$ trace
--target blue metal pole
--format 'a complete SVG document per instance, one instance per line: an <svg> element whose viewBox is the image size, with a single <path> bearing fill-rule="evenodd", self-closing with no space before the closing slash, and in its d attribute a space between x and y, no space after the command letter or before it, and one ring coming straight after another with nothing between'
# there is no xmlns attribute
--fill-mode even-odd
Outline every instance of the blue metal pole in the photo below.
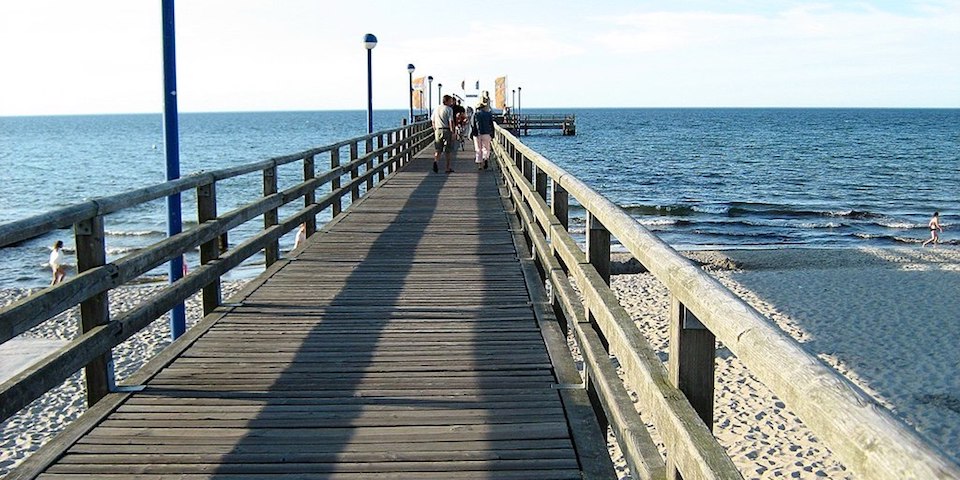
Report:
<svg viewBox="0 0 960 480"><path fill-rule="evenodd" d="M368 88L368 107L367 111L368 127L368 134L373 132L373 120L372 97L372 49L368 49L367 63L368 71L368 76L367 80Z"/></svg>
<svg viewBox="0 0 960 480"><path fill-rule="evenodd" d="M164 112L163 116L164 132L164 147L166 162L166 177L168 181L180 178L178 124L175 48L174 0L162 0L163 64L164 90ZM167 210L168 214L167 229L168 237L182 232L181 197L178 193L167 197ZM176 339L186 331L185 308L184 304L180 303L170 312L171 316L170 322L172 339ZM171 284L182 278L183 268L183 257L179 256L169 262L169 280Z"/></svg>

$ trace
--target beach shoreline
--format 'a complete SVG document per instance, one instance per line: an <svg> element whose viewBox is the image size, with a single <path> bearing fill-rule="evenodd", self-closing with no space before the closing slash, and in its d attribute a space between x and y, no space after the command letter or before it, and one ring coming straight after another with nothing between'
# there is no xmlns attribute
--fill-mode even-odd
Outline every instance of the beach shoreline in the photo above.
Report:
<svg viewBox="0 0 960 480"><path fill-rule="evenodd" d="M960 354L955 346L960 344L960 324L951 301L960 290L960 248L918 248L867 248L857 249L789 248L746 250L719 250L682 252L689 258L799 342L807 350L869 394L955 461L960 457ZM751 375L729 350L719 344L716 363L715 434L747 478L851 478L842 465L787 406ZM661 358L668 358L667 291L650 273L640 272L628 254L617 254L613 260L624 273L612 277L612 287L635 322Z"/></svg>

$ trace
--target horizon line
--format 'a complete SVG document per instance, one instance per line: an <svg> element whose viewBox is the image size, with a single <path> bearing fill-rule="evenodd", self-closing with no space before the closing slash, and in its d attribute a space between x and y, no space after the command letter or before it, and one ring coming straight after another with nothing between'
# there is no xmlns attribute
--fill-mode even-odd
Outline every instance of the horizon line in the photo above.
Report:
<svg viewBox="0 0 960 480"><path fill-rule="evenodd" d="M530 110L558 110L562 109L575 110L958 110L960 106L634 106L610 107L606 106L586 107L559 106L561 107L534 107L522 108L521 111ZM177 114L217 114L240 113L299 113L322 112L357 112L366 113L366 109L277 109L275 110L220 110L216 111L202 110L181 111ZM103 112L0 114L0 118L51 117L90 116L156 115L163 115L162 110L153 112ZM389 108L378 110L374 109L374 113L378 112L397 112L406 114L409 110L405 108ZM424 112L428 109L417 109L416 112Z"/></svg>

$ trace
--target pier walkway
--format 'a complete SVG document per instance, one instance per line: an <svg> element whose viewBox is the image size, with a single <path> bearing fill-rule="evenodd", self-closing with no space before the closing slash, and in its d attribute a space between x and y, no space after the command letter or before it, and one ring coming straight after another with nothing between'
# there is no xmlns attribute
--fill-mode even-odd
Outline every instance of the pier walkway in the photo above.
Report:
<svg viewBox="0 0 960 480"><path fill-rule="evenodd" d="M189 331L174 359L71 444L64 444L65 454L36 477L43 479L167 478L496 479L580 479L581 473L550 360L533 311L494 169L478 172L462 151L451 175L431 173L429 149L390 180L368 194L300 249L274 266L216 319Z"/></svg>

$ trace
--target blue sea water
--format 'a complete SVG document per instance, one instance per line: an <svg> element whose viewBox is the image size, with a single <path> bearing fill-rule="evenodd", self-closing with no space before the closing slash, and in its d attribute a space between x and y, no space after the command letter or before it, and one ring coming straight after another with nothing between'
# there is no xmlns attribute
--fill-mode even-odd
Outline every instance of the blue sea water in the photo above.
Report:
<svg viewBox="0 0 960 480"><path fill-rule="evenodd" d="M761 248L777 246L842 247L916 245L929 235L925 224L934 210L941 211L947 243L956 246L960 233L954 234L960 207L960 109L608 109L542 110L523 113L576 113L578 135L569 137L547 131L521 137L524 142L612 199L672 245L680 249L729 248ZM0 117L0 224L94 197L109 195L164 181L162 118L158 115L112 115L102 116ZM366 119L364 111L182 114L180 120L182 174L224 168L309 149L365 134ZM59 238L72 246L72 232L62 230L0 250L0 288L44 286L50 279L46 261L49 245ZM163 200L107 217L108 256L116 258L162 238L166 228ZM252 175L217 186L221 213L251 200L261 189L259 177ZM405 111L385 111L375 113L375 130L398 127ZM280 189L294 185L301 174L298 163L280 170ZM230 237L234 245L257 229L255 220ZM573 208L573 230L583 232L583 209ZM190 224L195 199L184 195L185 223ZM263 268L254 263L235 275L249 277ZM283 238L281 248L290 248L293 237ZM186 257L189 264L196 265L195 255Z"/></svg>
<svg viewBox="0 0 960 480"><path fill-rule="evenodd" d="M679 249L734 248L760 248L787 245L810 247L913 246L930 237L926 222L937 209L946 228L945 243L959 246L960 232L952 232L960 217L960 109L646 109L612 110L569 110L577 116L577 136L564 137L556 133L534 134L522 137L524 142L619 204L671 245ZM523 113L561 113L548 110L528 110Z"/></svg>

